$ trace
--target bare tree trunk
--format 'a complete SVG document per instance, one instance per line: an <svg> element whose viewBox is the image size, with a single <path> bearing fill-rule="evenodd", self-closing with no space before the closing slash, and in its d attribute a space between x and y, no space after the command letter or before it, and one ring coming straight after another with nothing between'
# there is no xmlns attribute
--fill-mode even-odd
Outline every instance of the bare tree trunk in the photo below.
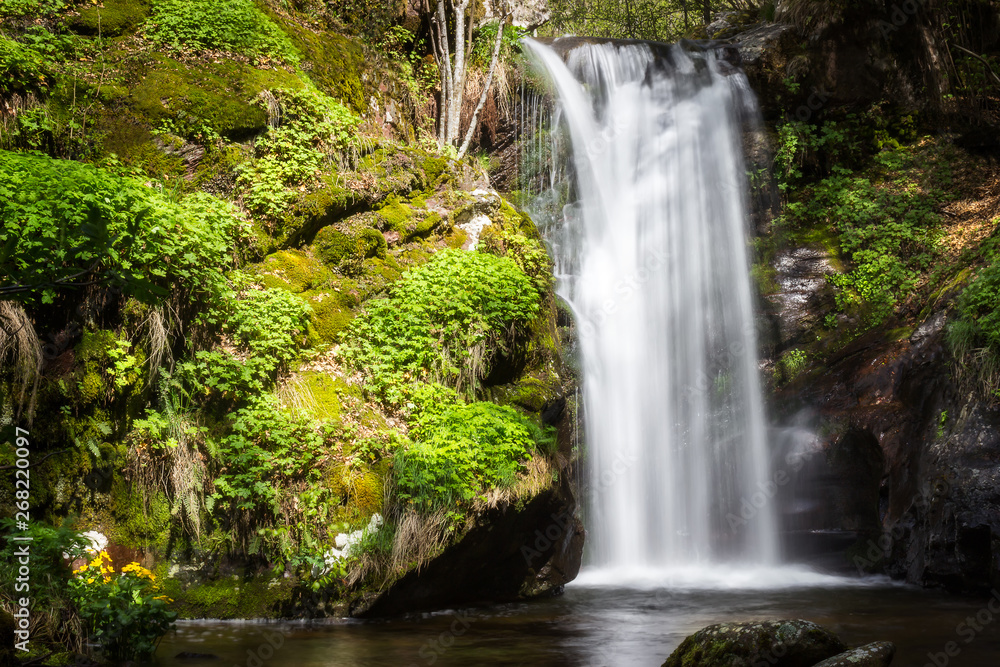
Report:
<svg viewBox="0 0 1000 667"><path fill-rule="evenodd" d="M446 139L446 143L454 144L458 141L461 117L461 110L464 94L467 67L466 30L467 11L471 0L463 0L454 8L455 20L454 66L451 77L452 86L450 93Z"/></svg>
<svg viewBox="0 0 1000 667"><path fill-rule="evenodd" d="M463 142L458 152L458 159L464 157L468 149L478 123L478 116L488 97L495 71L498 61L501 48L505 23L511 14L508 13L499 19L496 38L486 81L474 112L472 116Z"/></svg>
<svg viewBox="0 0 1000 667"><path fill-rule="evenodd" d="M439 148L443 148L447 140L449 114L453 92L453 84L449 46L447 19L445 0L438 0L432 24L436 27L436 38L433 45L439 66L439 72L441 80L441 89L439 109L438 136L438 142Z"/></svg>
<svg viewBox="0 0 1000 667"><path fill-rule="evenodd" d="M711 22L711 7L710 0L703 0L703 15L704 23L707 27Z"/></svg>

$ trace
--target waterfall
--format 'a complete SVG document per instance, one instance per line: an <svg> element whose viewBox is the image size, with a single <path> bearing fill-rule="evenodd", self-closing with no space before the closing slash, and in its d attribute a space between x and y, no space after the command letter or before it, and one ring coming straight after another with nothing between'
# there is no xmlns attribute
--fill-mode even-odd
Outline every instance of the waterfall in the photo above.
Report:
<svg viewBox="0 0 1000 667"><path fill-rule="evenodd" d="M582 43L560 53L553 47L526 39L527 50L550 81L556 100L551 116L569 141L560 147L558 126L549 131L550 174L572 174L570 185L555 177L536 201L536 211L556 261L557 291L575 313L581 358L586 441L588 566L638 570L736 562L768 566L777 560L776 522L769 476L765 418L760 388L748 252L749 237L747 175L742 146L742 122L756 113L756 101L743 74L708 50L641 43Z"/></svg>

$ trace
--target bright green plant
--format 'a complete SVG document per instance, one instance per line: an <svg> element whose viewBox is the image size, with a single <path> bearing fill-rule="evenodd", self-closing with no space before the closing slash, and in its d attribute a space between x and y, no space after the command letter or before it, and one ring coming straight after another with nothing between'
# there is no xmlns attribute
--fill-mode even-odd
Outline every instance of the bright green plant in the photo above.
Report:
<svg viewBox="0 0 1000 667"><path fill-rule="evenodd" d="M398 499L424 512L437 508L453 508L468 503L490 488L511 487L536 447L532 423L511 408L490 403L477 402L469 404L457 403L426 407L415 420L415 427L411 434L416 441L396 454L394 468Z"/></svg>
<svg viewBox="0 0 1000 667"><path fill-rule="evenodd" d="M74 571L69 587L80 614L87 624L90 638L99 644L105 657L117 661L132 660L152 657L161 637L169 631L178 614L167 609L168 597L159 594L154 575L137 563L130 563L116 573L110 556L102 550L93 560Z"/></svg>
<svg viewBox="0 0 1000 667"><path fill-rule="evenodd" d="M53 15L61 11L70 3L65 0L3 0L0 4L0 17L31 17L35 18L49 16Z"/></svg>
<svg viewBox="0 0 1000 667"><path fill-rule="evenodd" d="M783 222L793 228L825 227L839 234L840 251L852 267L845 273L833 275L827 279L836 287L837 306L841 311L856 310L863 316L863 327L868 328L883 323L894 313L899 302L916 284L922 272L928 269L937 255L940 221L936 208L949 196L933 185L921 182L908 149L882 152L876 159L877 168L886 169L889 175L886 179L875 173L870 177L847 173L837 173L804 190L787 206Z"/></svg>
<svg viewBox="0 0 1000 667"><path fill-rule="evenodd" d="M404 387L417 381L437 381L453 387L467 395L474 395L479 382L487 373L496 353L511 352L520 335L539 311L539 291L512 259L473 252L445 250L439 252L426 264L410 271L395 285L390 298L370 300L366 305L364 313L353 321L345 333L342 351L347 362L364 373L373 389L387 401L397 403L404 398Z"/></svg>
<svg viewBox="0 0 1000 667"><path fill-rule="evenodd" d="M957 300L956 317L948 324L947 339L956 357L962 359L974 353L979 353L978 374L987 381L994 379L1000 366L1000 262L994 257L990 263L981 269ZM1000 394L994 385L989 391Z"/></svg>
<svg viewBox="0 0 1000 667"><path fill-rule="evenodd" d="M0 296L31 302L52 303L59 293L98 282L116 284L146 304L164 298L172 288L191 298L219 295L226 287L220 267L227 265L233 241L241 227L232 207L207 194L196 194L176 204L152 188L88 165L36 155L0 152Z"/></svg>
<svg viewBox="0 0 1000 667"><path fill-rule="evenodd" d="M154 6L154 12L147 25L146 34L154 40L178 49L195 51L220 50L238 53L258 60L273 59L289 63L297 63L300 57L289 39L275 23L268 18L252 0L162 0Z"/></svg>
<svg viewBox="0 0 1000 667"><path fill-rule="evenodd" d="M28 89L35 88L45 90L48 86L48 70L44 57L35 50L24 44L8 39L0 34L0 93L21 92Z"/></svg>
<svg viewBox="0 0 1000 667"><path fill-rule="evenodd" d="M278 215L300 195L300 188L312 186L318 179L318 175L335 161L341 159L356 142L355 131L360 119L341 103L315 90L308 89L297 91L274 91L274 100L278 106L278 124L256 143L254 160L241 168L239 182L246 190L246 205L254 212L273 217Z"/></svg>

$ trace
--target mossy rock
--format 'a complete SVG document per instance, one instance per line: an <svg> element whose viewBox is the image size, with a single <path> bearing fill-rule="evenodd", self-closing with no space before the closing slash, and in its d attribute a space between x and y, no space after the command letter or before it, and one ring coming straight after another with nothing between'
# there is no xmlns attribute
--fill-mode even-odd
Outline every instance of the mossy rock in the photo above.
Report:
<svg viewBox="0 0 1000 667"><path fill-rule="evenodd" d="M328 286L333 279L333 275L325 265L311 254L301 250L281 250L265 257L263 261L253 267L252 271L260 283L269 288L283 289L296 294Z"/></svg>
<svg viewBox="0 0 1000 667"><path fill-rule="evenodd" d="M298 24L278 14L270 12L270 18L280 25L302 56L301 68L308 73L309 78L325 93L340 100L357 114L364 114L368 108L366 90L362 78L368 68L362 44L357 40L330 32L320 32Z"/></svg>
<svg viewBox="0 0 1000 667"><path fill-rule="evenodd" d="M814 623L803 620L779 620L739 623L725 623L709 626L686 638L664 663L662 667L729 667L735 664L756 664L762 662L779 667L813 667L817 663L847 650L846 644L830 631Z"/></svg>
<svg viewBox="0 0 1000 667"><path fill-rule="evenodd" d="M375 258L385 260L387 256L387 243L384 237L378 230L368 227L353 230L343 231L336 226L330 225L320 230L314 239L312 249L316 256L329 266L336 268L351 260L361 260Z"/></svg>
<svg viewBox="0 0 1000 667"><path fill-rule="evenodd" d="M231 139L239 140L264 131L267 123L267 114L256 98L261 92L280 88L296 90L306 86L299 77L282 69L262 70L233 60L184 62L156 54L144 77L130 92L135 109L154 125L163 120L170 119L182 122L186 125L202 124Z"/></svg>
<svg viewBox="0 0 1000 667"><path fill-rule="evenodd" d="M313 291L302 294L302 298L308 302L312 309L312 313L310 317L309 344L314 347L323 343L332 343L354 318L356 314L354 309L357 305L357 301L354 297L352 292L343 293L335 291Z"/></svg>
<svg viewBox="0 0 1000 667"><path fill-rule="evenodd" d="M136 0L104 0L100 6L84 6L80 8L79 16L73 20L72 27L81 34L95 35L99 34L105 37L116 37L133 31L141 25L150 14L150 8L147 2Z"/></svg>
<svg viewBox="0 0 1000 667"><path fill-rule="evenodd" d="M384 229L395 231L405 236L414 216L414 212L410 205L402 202L398 196L394 195L390 195L386 200L384 204L377 212L378 217Z"/></svg>
<svg viewBox="0 0 1000 667"><path fill-rule="evenodd" d="M202 618L233 619L272 618L280 617L283 606L291 599L295 586L295 581L276 574L270 574L245 579L236 575L224 576L218 579L184 587L176 579L167 579L164 583L163 593L174 599L172 607L184 619Z"/></svg>
<svg viewBox="0 0 1000 667"><path fill-rule="evenodd" d="M278 223L261 230L266 237L263 246L266 252L270 252L280 247L305 243L323 228L332 224L343 217L356 203L355 194L338 183L338 174L329 172L321 177L321 186L299 197L283 215Z"/></svg>
<svg viewBox="0 0 1000 667"><path fill-rule="evenodd" d="M340 393L346 390L347 384L343 379L313 370L300 375L299 382L301 388L300 397L308 412L317 419L325 421L339 421L341 413Z"/></svg>
<svg viewBox="0 0 1000 667"><path fill-rule="evenodd" d="M374 471L368 470L357 476L353 476L347 484L349 504L353 506L361 516L369 516L382 510L384 495L384 479Z"/></svg>
<svg viewBox="0 0 1000 667"><path fill-rule="evenodd" d="M165 551L168 545L171 519L171 503L162 491L153 491L148 499L137 489L126 483L121 477L116 475L111 491L113 524L109 535L113 541L128 547L140 549L154 548L158 551Z"/></svg>

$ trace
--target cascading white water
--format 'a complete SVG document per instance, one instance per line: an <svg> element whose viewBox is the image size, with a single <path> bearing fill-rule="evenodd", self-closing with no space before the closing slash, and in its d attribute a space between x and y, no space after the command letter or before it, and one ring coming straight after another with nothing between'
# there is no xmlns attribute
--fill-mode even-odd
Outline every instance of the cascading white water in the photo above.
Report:
<svg viewBox="0 0 1000 667"><path fill-rule="evenodd" d="M559 294L571 305L577 320L582 361L589 478L588 561L591 566L632 569L667 568L735 561L766 565L777 561L776 515L767 495L768 469L764 413L759 385L747 244L749 230L741 119L757 107L744 76L709 51L689 51L675 45L667 51L640 43L584 43L562 56L550 47L527 39L528 48L554 85L559 104L555 115L569 130L575 201L557 207L557 223L546 230L556 259ZM566 172L557 164L551 173Z"/></svg>

